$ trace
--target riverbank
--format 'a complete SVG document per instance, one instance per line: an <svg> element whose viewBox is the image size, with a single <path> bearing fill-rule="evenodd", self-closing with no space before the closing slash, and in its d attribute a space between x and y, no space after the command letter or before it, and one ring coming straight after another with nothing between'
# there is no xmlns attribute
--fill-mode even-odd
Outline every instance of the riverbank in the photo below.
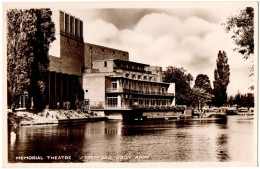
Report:
<svg viewBox="0 0 260 169"><path fill-rule="evenodd" d="M22 110L17 111L14 113L11 112L11 110L8 110L8 125L20 126L31 125L46 125L51 124L68 123L81 122L102 121L107 119L103 117L99 117L94 114L89 114L74 110L52 110L46 109L41 112L30 111Z"/></svg>

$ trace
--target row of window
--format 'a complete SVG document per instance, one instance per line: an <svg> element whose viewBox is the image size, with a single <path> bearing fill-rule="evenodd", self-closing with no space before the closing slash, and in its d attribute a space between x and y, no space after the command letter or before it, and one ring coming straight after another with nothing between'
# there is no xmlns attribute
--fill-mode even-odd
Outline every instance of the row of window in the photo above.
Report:
<svg viewBox="0 0 260 169"><path fill-rule="evenodd" d="M26 95L23 95L19 96L19 97L16 101L16 108L26 108L26 106L28 102L28 96Z"/></svg>
<svg viewBox="0 0 260 169"><path fill-rule="evenodd" d="M123 88L128 89L134 90L145 91L160 92L164 92L162 93L166 92L166 87L163 87L157 84L153 83L148 83L131 81L123 81L123 85L122 83ZM116 81L112 81L112 85L113 87L113 83L117 82Z"/></svg>
<svg viewBox="0 0 260 169"><path fill-rule="evenodd" d="M134 99L134 104L141 105L147 105L158 106L162 106L171 105L171 100L169 99Z"/></svg>
<svg viewBox="0 0 260 169"><path fill-rule="evenodd" d="M107 105L110 107L117 107L118 103L118 98L116 97L107 97Z"/></svg>
<svg viewBox="0 0 260 169"><path fill-rule="evenodd" d="M169 99L148 99L140 98L138 99L133 99L134 106L135 105L144 105L151 106L149 105L154 106L162 106L171 105L171 100ZM118 103L118 98L115 96L110 96L112 97L107 97L107 105L110 107L117 107Z"/></svg>
<svg viewBox="0 0 260 169"><path fill-rule="evenodd" d="M139 80L143 80L154 81L155 79L155 78L151 76L139 75L126 73L125 76L127 78L135 79Z"/></svg>
<svg viewBox="0 0 260 169"><path fill-rule="evenodd" d="M71 35L72 36L74 36L78 38L83 38L83 22L76 18L74 18L74 17L67 14L64 14L62 11L60 14L61 19L64 19L64 25L61 25L61 31L65 31L64 32Z"/></svg>
<svg viewBox="0 0 260 169"><path fill-rule="evenodd" d="M131 69L136 70L140 70L144 71L144 67L143 66L133 65L125 63L121 63L119 66L122 68Z"/></svg>
<svg viewBox="0 0 260 169"><path fill-rule="evenodd" d="M123 53L123 56L119 55L116 55L116 53L114 50L111 54L111 52L105 52L105 51L103 48L100 52L100 50L93 50L92 46L90 46L90 50L92 54L101 54L105 56L113 56L113 58L118 58L125 59L126 61L127 58L125 53Z"/></svg>

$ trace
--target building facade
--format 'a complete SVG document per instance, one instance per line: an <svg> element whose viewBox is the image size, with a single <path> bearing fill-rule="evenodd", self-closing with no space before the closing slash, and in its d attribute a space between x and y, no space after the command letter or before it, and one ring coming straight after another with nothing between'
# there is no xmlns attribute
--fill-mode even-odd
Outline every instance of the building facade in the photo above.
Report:
<svg viewBox="0 0 260 169"><path fill-rule="evenodd" d="M64 106L69 104L71 108L76 108L76 104L78 100L87 100L89 105L90 111L100 111L104 113L107 110L131 110L137 106L145 106L148 108L158 107L163 107L175 105L174 96L176 85L162 82L162 68L145 64L129 61L129 53L125 51L106 47L89 43L84 43L83 34L83 21L62 11L54 11L52 18L55 24L56 33L55 35L56 39L51 45L49 52L50 65L48 74L46 76L46 90L43 96L43 105L46 105L46 108L64 108ZM17 105L21 107L25 106L28 98L22 95Z"/></svg>
<svg viewBox="0 0 260 169"><path fill-rule="evenodd" d="M174 99L175 91L175 83L166 83L162 82L162 68L140 63L130 61L126 60L116 59L105 59L103 60L98 60L92 61L93 65L92 69L85 69L83 76L83 88L85 92L84 98L89 100L90 109L94 111L98 111L102 113L106 113L106 111L115 111L119 110L130 111L134 109L139 108L145 110L153 110L157 109L166 110L170 105L170 107L175 105Z"/></svg>

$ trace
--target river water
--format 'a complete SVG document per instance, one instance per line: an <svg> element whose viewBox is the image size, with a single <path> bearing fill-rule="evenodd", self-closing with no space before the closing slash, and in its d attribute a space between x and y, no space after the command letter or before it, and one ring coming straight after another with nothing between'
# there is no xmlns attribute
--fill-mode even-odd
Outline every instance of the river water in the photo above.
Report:
<svg viewBox="0 0 260 169"><path fill-rule="evenodd" d="M142 121L129 124L121 121L110 121L94 122L75 124L50 125L40 126L22 126L17 128L9 127L8 132L9 135L8 140L9 162L27 162L31 163L44 162L203 162L248 162L253 161L254 143L254 124L253 116L230 116L225 119L199 119L148 121Z"/></svg>

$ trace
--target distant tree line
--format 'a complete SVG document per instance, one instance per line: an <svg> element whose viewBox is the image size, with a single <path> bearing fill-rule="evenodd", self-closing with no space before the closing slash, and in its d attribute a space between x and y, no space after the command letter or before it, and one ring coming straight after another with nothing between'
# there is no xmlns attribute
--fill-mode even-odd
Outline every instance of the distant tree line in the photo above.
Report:
<svg viewBox="0 0 260 169"><path fill-rule="evenodd" d="M232 106L243 107L254 107L254 94L252 93L242 94L238 92L235 96L230 96L228 99L227 103Z"/></svg>

